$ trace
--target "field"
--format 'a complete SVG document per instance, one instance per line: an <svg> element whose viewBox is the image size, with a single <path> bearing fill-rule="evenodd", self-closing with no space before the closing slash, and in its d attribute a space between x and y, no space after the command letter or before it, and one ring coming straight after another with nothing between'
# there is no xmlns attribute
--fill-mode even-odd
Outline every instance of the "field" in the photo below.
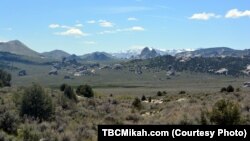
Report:
<svg viewBox="0 0 250 141"><path fill-rule="evenodd" d="M202 120L201 113L205 111L207 113L211 112L213 107L216 102L223 99L231 101L239 106L241 117L241 124L249 124L249 106L250 97L249 95L250 89L242 87L243 83L249 80L249 77L238 77L213 75L200 73L183 72L179 72L174 76L166 76L166 71L162 71L146 70L140 75L130 72L126 68L121 70L102 70L96 69L95 75L90 75L76 77L71 75L65 70L59 71L59 75L48 75L48 71L50 70L50 66L32 66L21 64L15 64L17 67L26 69L28 75L20 77L17 70L12 70L12 88L0 88L1 100L2 102L1 111L8 111L15 114L11 115L19 120L15 121L17 133L13 134L8 134L1 131L0 138L12 140L22 140L27 139L36 141L37 139L58 140L62 141L67 140L77 141L83 140L97 140L97 125L100 124L202 124ZM52 97L55 108L55 114L52 120L46 121L41 121L29 118L19 117L20 99L25 92L25 87L31 86L33 82L42 85L46 93ZM75 90L78 85L85 84L91 85L94 91L94 98L85 98L78 95L78 103L63 99L63 93L58 89L63 82L71 85ZM235 90L234 92L220 92L222 87L226 87L231 84ZM139 104L133 104L136 98L142 99L142 95L147 99L143 101L139 100ZM207 124L214 124L209 120L209 116L205 117ZM64 75L70 75L72 79L64 79Z"/></svg>
<svg viewBox="0 0 250 141"><path fill-rule="evenodd" d="M220 88L231 84L236 87L242 87L243 83L249 80L249 77L238 77L219 75L212 75L204 73L179 72L174 76L169 77L166 75L166 71L159 71L155 72L152 70L145 70L140 76L130 71L126 68L122 70L103 70L95 69L96 72L95 75L86 75L77 77L65 70L60 70L58 75L47 75L51 68L51 66L42 65L31 65L19 64L15 64L15 66L22 69L22 68L26 70L28 75L24 76L18 76L18 70L11 71L12 77L12 84L14 87L31 85L33 82L38 83L46 87L57 87L63 83L68 83L74 86L81 84L88 84L92 86L97 90L104 91L105 94L118 92L116 93L121 94L128 94L131 90L134 95L136 91L148 91L152 92L155 90L165 90L169 92L177 92L183 90L192 92L218 92ZM65 74L71 77L71 79L64 79ZM118 90L121 89L121 92Z"/></svg>

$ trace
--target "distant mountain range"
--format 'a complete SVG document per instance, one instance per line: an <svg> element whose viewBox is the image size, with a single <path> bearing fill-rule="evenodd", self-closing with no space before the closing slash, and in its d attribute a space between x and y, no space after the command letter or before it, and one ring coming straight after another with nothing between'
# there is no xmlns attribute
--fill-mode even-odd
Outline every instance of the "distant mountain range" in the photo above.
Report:
<svg viewBox="0 0 250 141"><path fill-rule="evenodd" d="M234 57L238 57L249 56L250 54L250 49L242 50L237 50L225 47L219 47L200 49L197 50L185 49L161 50L147 47L140 49L133 49L117 53L95 52L83 55L82 56L72 55L64 51L60 50L54 50L49 52L39 53L35 51L34 51L28 47L23 43L17 40L12 40L14 41L4 42L0 42L0 52L5 52L18 55L36 58L43 58L55 60L62 60L62 58L68 58L68 60L72 60L72 58L76 60L91 61L107 61L119 59L145 59L154 58L158 56L169 55L174 56L178 58L182 57L183 58L206 57L228 57L226 56Z"/></svg>
<svg viewBox="0 0 250 141"><path fill-rule="evenodd" d="M237 50L226 47L216 47L212 48L200 49L193 51L182 52L177 54L176 55L177 58L182 57L190 58L199 57L238 57L249 56L250 54L250 49L241 50Z"/></svg>
<svg viewBox="0 0 250 141"><path fill-rule="evenodd" d="M152 48L146 47L145 48L137 49L129 49L129 50L116 53L112 53L113 56L117 58L126 59L136 58L140 58L142 51L146 48L150 49L146 52L152 51L150 50L155 50L157 54L157 56L168 55L174 56L179 53L189 51L193 51L193 49L180 49L164 50Z"/></svg>

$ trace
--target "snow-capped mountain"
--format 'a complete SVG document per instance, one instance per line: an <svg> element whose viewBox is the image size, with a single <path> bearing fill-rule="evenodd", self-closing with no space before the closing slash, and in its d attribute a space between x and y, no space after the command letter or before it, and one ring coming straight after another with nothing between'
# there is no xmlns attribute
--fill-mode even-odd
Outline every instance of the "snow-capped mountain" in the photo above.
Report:
<svg viewBox="0 0 250 141"><path fill-rule="evenodd" d="M123 51L116 53L112 53L112 57L113 56L117 58L125 59L129 59L134 57L139 56L142 50L143 49L128 49L130 50Z"/></svg>
<svg viewBox="0 0 250 141"><path fill-rule="evenodd" d="M130 49L125 51L123 51L116 53L112 53L112 57L113 56L117 58L127 59L134 58L141 58L139 57L144 49L147 48L151 51L155 50L158 55L159 56L166 55L170 55L174 56L179 53L189 51L195 51L192 49L159 49L147 47L143 48Z"/></svg>
<svg viewBox="0 0 250 141"><path fill-rule="evenodd" d="M171 50L166 50L164 51L166 55L167 54L173 56L174 56L179 53L192 51L196 51L193 49L169 49Z"/></svg>

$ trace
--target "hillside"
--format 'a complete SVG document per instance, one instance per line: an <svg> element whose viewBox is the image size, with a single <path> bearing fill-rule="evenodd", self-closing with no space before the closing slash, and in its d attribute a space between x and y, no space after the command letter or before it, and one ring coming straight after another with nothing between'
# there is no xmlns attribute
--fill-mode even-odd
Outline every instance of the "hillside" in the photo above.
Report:
<svg viewBox="0 0 250 141"><path fill-rule="evenodd" d="M60 60L65 57L69 57L70 55L70 54L64 51L60 50L52 50L54 51L46 52L42 53L42 55L48 58L59 60Z"/></svg>
<svg viewBox="0 0 250 141"><path fill-rule="evenodd" d="M0 52L6 52L14 54L26 56L39 58L41 57L40 54L34 51L29 48L23 43L18 40L14 40L12 41L4 42L0 42Z"/></svg>
<svg viewBox="0 0 250 141"><path fill-rule="evenodd" d="M248 66L250 61L250 57L245 56L247 57L242 58L238 57L204 57L182 58L178 58L173 56L168 55L162 56L161 56L154 58L143 60L139 59L137 60L133 60L125 64L129 67L137 65L144 66L145 68L157 70L163 70L168 71L170 70L179 72L188 71L196 73L198 72L199 73L222 74L221 70L225 71L225 74L228 75L236 76L243 75L249 75L249 73Z"/></svg>
<svg viewBox="0 0 250 141"><path fill-rule="evenodd" d="M213 48L200 49L193 51L189 51L176 54L176 57L239 57L248 56L250 53L250 51L248 50L237 50L226 47L215 47Z"/></svg>
<svg viewBox="0 0 250 141"><path fill-rule="evenodd" d="M109 61L114 59L116 58L112 57L113 56L105 52L93 52L95 53L86 54L80 57L84 60L87 61Z"/></svg>

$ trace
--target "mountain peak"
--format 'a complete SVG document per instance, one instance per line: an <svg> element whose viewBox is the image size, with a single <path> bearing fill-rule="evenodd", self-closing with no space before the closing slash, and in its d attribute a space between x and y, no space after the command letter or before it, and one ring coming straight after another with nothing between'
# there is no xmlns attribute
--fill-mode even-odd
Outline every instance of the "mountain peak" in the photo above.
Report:
<svg viewBox="0 0 250 141"><path fill-rule="evenodd" d="M19 55L34 57L40 57L39 53L36 52L27 47L25 44L18 40L11 40L13 41L3 42L0 44L0 52L7 52Z"/></svg>
<svg viewBox="0 0 250 141"><path fill-rule="evenodd" d="M17 40L12 40L8 41L8 43L23 43L21 41Z"/></svg>
<svg viewBox="0 0 250 141"><path fill-rule="evenodd" d="M111 55L105 52L95 52L81 56L82 59L89 61L106 61L114 59L113 58Z"/></svg>
<svg viewBox="0 0 250 141"><path fill-rule="evenodd" d="M25 45L25 44L18 40L12 40L7 42L5 42L11 45L22 46L28 47Z"/></svg>
<svg viewBox="0 0 250 141"><path fill-rule="evenodd" d="M159 56L159 54L154 50L156 49L151 49L151 50L147 47L146 47L140 52L142 53L138 56L142 59L144 59L153 58L157 56Z"/></svg>
<svg viewBox="0 0 250 141"><path fill-rule="evenodd" d="M55 59L60 60L64 57L69 57L70 55L70 54L64 51L60 50L56 49L58 50L53 50L49 52L45 52L41 54L45 56L46 56L46 57Z"/></svg>

